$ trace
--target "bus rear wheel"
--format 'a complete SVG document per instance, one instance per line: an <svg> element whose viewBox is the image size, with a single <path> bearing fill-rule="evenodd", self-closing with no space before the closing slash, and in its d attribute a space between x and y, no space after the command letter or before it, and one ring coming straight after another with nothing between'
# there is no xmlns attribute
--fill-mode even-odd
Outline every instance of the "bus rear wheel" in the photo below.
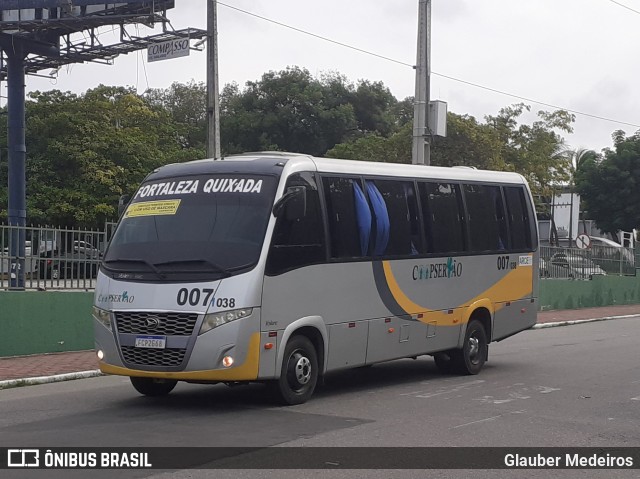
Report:
<svg viewBox="0 0 640 479"><path fill-rule="evenodd" d="M301 404L307 401L312 395L315 389L317 383L319 370L316 350L310 340L303 336L294 336L287 344L285 349L280 377L274 381L273 386L280 402L286 405L292 405Z"/></svg>
<svg viewBox="0 0 640 479"><path fill-rule="evenodd" d="M456 356L456 368L459 373L469 375L475 375L479 373L487 359L488 353L488 348L487 335L484 327L480 321L473 320L469 322L465 335L463 347Z"/></svg>
<svg viewBox="0 0 640 479"><path fill-rule="evenodd" d="M177 381L173 380L150 378L134 377L130 377L130 380L134 388L140 393L147 396L154 396L154 397L167 395L175 388Z"/></svg>

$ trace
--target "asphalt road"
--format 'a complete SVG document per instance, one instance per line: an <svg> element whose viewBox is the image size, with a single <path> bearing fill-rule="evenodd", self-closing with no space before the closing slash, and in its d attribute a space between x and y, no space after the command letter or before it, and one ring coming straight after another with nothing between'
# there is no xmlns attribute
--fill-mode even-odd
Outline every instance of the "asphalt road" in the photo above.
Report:
<svg viewBox="0 0 640 479"><path fill-rule="evenodd" d="M308 404L292 407L277 407L265 399L262 385L235 387L180 384L169 397L157 399L138 396L126 378L105 377L0 391L0 447L53 447L228 446L500 446L640 447L640 378L638 342L640 323L636 318L528 331L490 347L490 360L478 377L441 376L430 358L397 361L368 368L334 374ZM500 477L638 477L638 469L597 471L573 470L555 471L517 470L431 471L294 470L270 471L246 470L120 471L90 471L90 477L210 477L221 478L278 477L283 478L320 477L325 478ZM88 477L88 471L4 471L1 477Z"/></svg>

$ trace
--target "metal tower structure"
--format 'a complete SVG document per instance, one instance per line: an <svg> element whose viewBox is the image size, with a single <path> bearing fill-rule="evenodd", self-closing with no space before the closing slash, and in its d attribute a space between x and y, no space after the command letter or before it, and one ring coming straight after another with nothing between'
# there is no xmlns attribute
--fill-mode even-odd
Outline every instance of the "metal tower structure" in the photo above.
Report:
<svg viewBox="0 0 640 479"><path fill-rule="evenodd" d="M25 118L25 74L35 74L46 69L56 69L69 64L89 62L99 62L111 64L117 56L146 48L153 43L184 39L201 39L207 35L207 31L198 29L168 30L167 11L174 7L174 0L134 0L111 2L103 0L0 0L0 48L3 52L0 64L0 80L7 80L8 98L8 220L12 230L10 241L10 289L24 289L25 236L26 216L26 169ZM128 34L125 27L137 24L152 26L160 23L163 27L163 33L145 37L135 37ZM120 42L112 45L104 45L99 41L97 28L114 24L120 31ZM84 38L80 41L73 35L85 31Z"/></svg>

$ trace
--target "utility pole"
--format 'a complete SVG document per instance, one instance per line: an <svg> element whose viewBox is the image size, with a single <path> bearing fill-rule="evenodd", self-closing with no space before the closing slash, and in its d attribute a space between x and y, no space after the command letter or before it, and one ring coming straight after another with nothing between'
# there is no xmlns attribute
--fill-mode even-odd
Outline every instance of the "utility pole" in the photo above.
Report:
<svg viewBox="0 0 640 479"><path fill-rule="evenodd" d="M218 75L217 15L217 0L207 0L207 28L208 32L207 43L207 143L207 158L221 158L220 141L220 126Z"/></svg>
<svg viewBox="0 0 640 479"><path fill-rule="evenodd" d="M431 0L419 0L418 40L417 45L416 84L414 106L413 141L412 152L412 164L430 165L430 129L428 123L428 113L430 97L430 79L431 21Z"/></svg>

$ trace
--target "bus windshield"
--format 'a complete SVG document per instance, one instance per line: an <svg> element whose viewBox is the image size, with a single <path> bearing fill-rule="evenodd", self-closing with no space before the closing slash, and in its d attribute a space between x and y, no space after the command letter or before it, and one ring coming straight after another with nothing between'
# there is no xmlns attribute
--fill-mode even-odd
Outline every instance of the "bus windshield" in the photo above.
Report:
<svg viewBox="0 0 640 479"><path fill-rule="evenodd" d="M105 268L112 272L144 273L144 280L153 277L177 279L210 279L228 276L252 268L258 261L271 211L278 179L274 176L226 174L210 174L149 181L142 184L126 210L116 230L104 259Z"/></svg>

